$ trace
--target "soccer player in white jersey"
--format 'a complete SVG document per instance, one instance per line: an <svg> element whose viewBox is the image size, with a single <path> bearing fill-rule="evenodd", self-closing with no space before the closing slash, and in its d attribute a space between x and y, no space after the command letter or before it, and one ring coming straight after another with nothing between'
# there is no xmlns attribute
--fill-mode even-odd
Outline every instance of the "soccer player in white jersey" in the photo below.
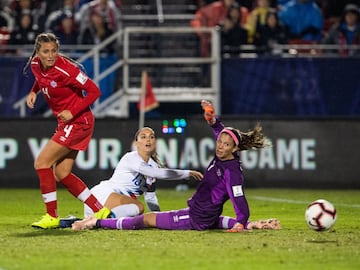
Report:
<svg viewBox="0 0 360 270"><path fill-rule="evenodd" d="M116 167L114 172L110 179L102 181L91 189L92 194L106 207L111 210L113 217L135 216L144 213L144 206L137 198L143 194L146 203L150 211L160 211L158 200L155 191L155 187L156 179L175 180L190 178L201 180L203 176L201 172L190 170L184 170L164 168L157 158L156 151L156 141L155 132L150 127L144 127L137 131L135 135L135 142L136 150L125 154L120 160ZM84 217L94 214L92 209L85 204L84 207Z"/></svg>

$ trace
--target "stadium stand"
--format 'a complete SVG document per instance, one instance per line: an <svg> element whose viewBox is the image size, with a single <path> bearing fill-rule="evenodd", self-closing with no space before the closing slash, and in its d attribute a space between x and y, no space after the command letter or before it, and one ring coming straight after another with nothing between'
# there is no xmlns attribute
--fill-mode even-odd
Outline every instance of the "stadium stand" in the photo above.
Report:
<svg viewBox="0 0 360 270"><path fill-rule="evenodd" d="M126 0L122 2L123 23L124 27L136 27L140 26L155 27L189 27L189 22L195 13L197 8L196 1L189 1L173 0L170 4L164 1L159 11L155 1L134 1ZM131 35L131 47L129 52L131 57L194 57L198 55L199 51L198 39L195 33L191 34L186 33L166 34L140 33ZM201 70L200 66L190 65L184 68L177 65L164 68L158 66L150 65L146 67L149 74L153 74L152 78L156 86L195 86L195 82L200 80ZM139 85L141 70L145 67L137 65L130 70L130 86ZM185 73L185 76L179 77L178 73Z"/></svg>

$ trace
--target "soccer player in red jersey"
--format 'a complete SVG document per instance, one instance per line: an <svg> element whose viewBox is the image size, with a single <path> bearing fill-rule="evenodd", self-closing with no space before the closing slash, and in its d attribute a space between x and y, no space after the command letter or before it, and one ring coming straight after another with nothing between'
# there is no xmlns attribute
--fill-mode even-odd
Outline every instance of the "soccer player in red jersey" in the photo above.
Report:
<svg viewBox="0 0 360 270"><path fill-rule="evenodd" d="M34 222L31 226L44 229L58 228L60 221L57 211L57 203L56 180L64 185L70 193L89 206L94 212L96 216L105 218L110 215L110 210L104 207L90 191L84 182L71 172L78 152L86 150L93 134L94 124L94 117L90 107L101 94L100 90L93 81L81 71L80 64L70 58L59 53L59 41L53 33L41 33L35 38L34 51L24 68L24 74L30 66L35 78L33 86L27 97L27 106L32 109L37 99L37 94L41 92L57 120L58 124L53 136L43 148L35 161L34 166L40 181L40 188L47 212L40 221ZM84 90L87 95L82 95Z"/></svg>

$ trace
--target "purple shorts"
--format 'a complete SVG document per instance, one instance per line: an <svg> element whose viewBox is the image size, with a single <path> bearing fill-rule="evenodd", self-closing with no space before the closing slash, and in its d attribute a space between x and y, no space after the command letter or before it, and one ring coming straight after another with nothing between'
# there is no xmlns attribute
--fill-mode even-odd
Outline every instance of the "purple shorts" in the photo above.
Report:
<svg viewBox="0 0 360 270"><path fill-rule="evenodd" d="M157 227L161 229L172 230L191 230L193 229L191 225L189 213L189 208L183 208L185 209L167 211L165 212L161 212L157 213L156 217L156 221Z"/></svg>

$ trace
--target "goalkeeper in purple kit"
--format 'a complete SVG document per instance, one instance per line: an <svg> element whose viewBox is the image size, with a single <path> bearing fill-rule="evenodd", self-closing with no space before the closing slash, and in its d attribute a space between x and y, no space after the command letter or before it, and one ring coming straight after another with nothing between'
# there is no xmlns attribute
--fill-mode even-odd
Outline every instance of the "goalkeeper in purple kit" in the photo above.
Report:
<svg viewBox="0 0 360 270"><path fill-rule="evenodd" d="M263 135L261 126L257 125L253 130L246 132L242 132L234 128L224 126L220 120L215 116L214 108L210 102L203 100L201 104L204 111L204 117L212 128L216 139L216 151L215 156L208 166L203 178L192 197L188 201L188 207L183 209L160 212L152 212L133 217L126 217L115 219L97 219L92 215L81 221L76 221L72 226L72 230L78 230L96 228L131 230L149 228L157 228L167 230L194 230L225 229L229 232L234 232L243 231L247 229L280 229L279 220L273 219L249 222L249 207L243 188L244 182L244 178L241 167L240 156L240 151L266 147L271 145L270 141ZM222 216L223 206L229 199L234 207L236 218L224 216Z"/></svg>

